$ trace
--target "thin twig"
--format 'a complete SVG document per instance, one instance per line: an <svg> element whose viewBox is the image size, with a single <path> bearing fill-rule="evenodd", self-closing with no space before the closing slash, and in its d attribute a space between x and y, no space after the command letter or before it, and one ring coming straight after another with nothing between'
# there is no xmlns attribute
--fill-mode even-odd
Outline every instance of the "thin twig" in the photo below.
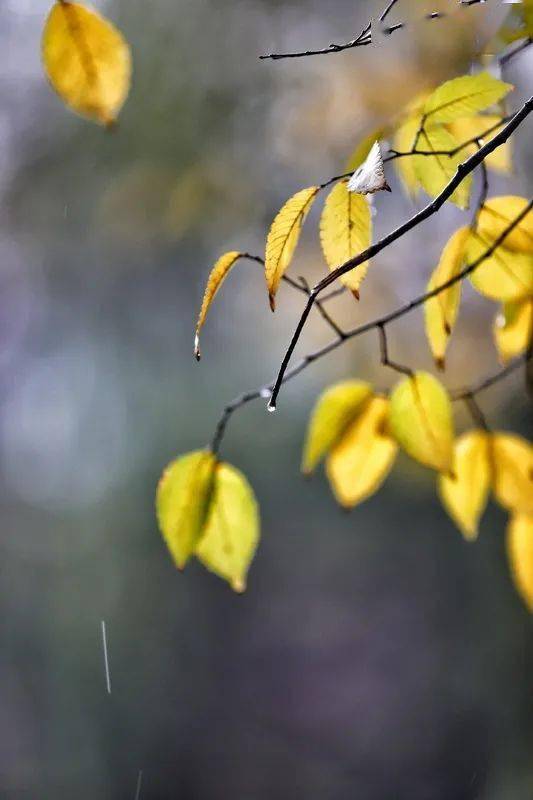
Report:
<svg viewBox="0 0 533 800"><path fill-rule="evenodd" d="M424 208L379 241L331 272L313 288L302 313L281 364L268 406L269 410L275 409L278 396L287 367L313 305L320 293L341 277L367 261L437 212L469 173L481 164L487 156L505 142L533 109L533 95L511 119L501 131L465 161L458 165L455 174L437 197Z"/></svg>
<svg viewBox="0 0 533 800"><path fill-rule="evenodd" d="M507 53L500 57L499 56L498 62L501 68L503 67L511 61L517 55L522 52L526 49L533 43L533 37L528 37L514 48Z"/></svg>
<svg viewBox="0 0 533 800"><path fill-rule="evenodd" d="M101 621L102 638L103 644L104 660L106 681L106 685L108 694L111 694L111 685L109 663L108 657L107 642L106 629L106 625L104 620Z"/></svg>

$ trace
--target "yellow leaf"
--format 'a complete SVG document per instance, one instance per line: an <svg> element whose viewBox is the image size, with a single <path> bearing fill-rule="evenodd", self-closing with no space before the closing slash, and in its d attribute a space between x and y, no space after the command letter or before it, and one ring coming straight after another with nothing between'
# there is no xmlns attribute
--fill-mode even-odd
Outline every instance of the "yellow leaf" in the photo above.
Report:
<svg viewBox="0 0 533 800"><path fill-rule="evenodd" d="M533 337L533 298L505 303L501 312L496 317L493 329L495 341L502 363L506 363L526 350Z"/></svg>
<svg viewBox="0 0 533 800"><path fill-rule="evenodd" d="M131 56L128 44L120 33L111 23L96 12L80 4L68 2L58 2L52 8L45 25L42 43L42 54L45 70L54 89L68 106L78 113L108 126L114 122L128 95L131 77Z"/></svg>
<svg viewBox="0 0 533 800"><path fill-rule="evenodd" d="M233 467L224 463L216 466L213 493L204 532L196 550L197 557L208 569L227 581L236 592L243 592L246 587L246 576L258 544L260 532L258 508L252 489L242 473Z"/></svg>
<svg viewBox="0 0 533 800"><path fill-rule="evenodd" d="M449 472L451 467L454 430L451 404L447 391L437 379L427 372L417 372L398 383L393 390L390 399L389 422L391 433L407 453L414 459L427 466L442 472Z"/></svg>
<svg viewBox="0 0 533 800"><path fill-rule="evenodd" d="M495 115L480 115L475 117L459 119L449 124L449 130L459 143L463 143L479 137L482 144L488 143L502 128L497 128L490 134L482 136L486 131L501 122L501 116ZM511 173L512 169L511 138L504 143L486 157L485 164L489 167L498 172L505 174ZM475 143L461 150L463 159L478 149Z"/></svg>
<svg viewBox="0 0 533 800"><path fill-rule="evenodd" d="M511 511L528 514L533 514L533 446L526 440L516 435L501 433L496 433L493 437L494 483L493 487L496 498L501 505Z"/></svg>
<svg viewBox="0 0 533 800"><path fill-rule="evenodd" d="M352 153L346 164L346 172L352 172L364 162L369 154L372 147L376 141L380 141L384 136L386 132L385 127L381 127L374 130L369 134L360 142Z"/></svg>
<svg viewBox="0 0 533 800"><path fill-rule="evenodd" d="M393 139L393 149L398 152L403 153L407 153L412 150L421 122L421 117L417 115L406 120L397 130ZM406 191L409 195L414 197L417 193L419 189L419 182L415 169L414 156L405 156L394 159L394 165L400 179Z"/></svg>
<svg viewBox="0 0 533 800"><path fill-rule="evenodd" d="M491 473L489 442L486 433L480 430L474 430L459 436L454 445L452 468L452 475L440 475L438 479L438 488L442 503L467 540L474 540L478 534L478 522L486 506L490 489Z"/></svg>
<svg viewBox="0 0 533 800"><path fill-rule="evenodd" d="M348 191L346 182L339 182L332 189L325 203L320 222L320 239L325 258L329 268L333 270L370 246L372 225L369 203L365 196ZM357 291L367 271L368 261L341 278L341 282L353 291Z"/></svg>
<svg viewBox="0 0 533 800"><path fill-rule="evenodd" d="M350 424L361 412L371 394L371 385L361 381L350 380L336 384L327 389L319 398L312 412L307 432L301 469L304 474L310 474L325 454L340 438Z"/></svg>
<svg viewBox="0 0 533 800"><path fill-rule="evenodd" d="M200 538L206 518L212 491L216 458L210 451L194 451L172 462L165 470L158 485L156 497L156 509L159 527L169 549L179 569L183 569L192 554Z"/></svg>
<svg viewBox="0 0 533 800"><path fill-rule="evenodd" d="M455 284L426 301L424 309L426 332L435 361L439 368L444 368L444 360L447 344L457 317L461 293L461 281L457 281ZM432 291L457 275L463 269L465 245L469 235L469 228L463 227L454 233L444 248L438 265L432 274L427 287L427 292Z"/></svg>
<svg viewBox="0 0 533 800"><path fill-rule="evenodd" d="M269 231L266 244L265 267L265 273L269 297L270 306L274 311L275 303L275 296L281 279L289 265L298 242L304 221L320 187L313 186L299 191L286 202L275 218Z"/></svg>
<svg viewBox="0 0 533 800"><path fill-rule="evenodd" d="M529 203L527 199L517 196L501 196L488 199L478 217L478 230L480 234L488 237L493 241L497 239L521 213L525 210ZM503 243L506 249L517 252L533 253L533 210L530 210L522 220L508 233Z"/></svg>
<svg viewBox="0 0 533 800"><path fill-rule="evenodd" d="M471 116L485 109L499 101L514 87L497 79L486 73L480 73L476 75L466 75L447 81L441 85L430 95L425 104L424 113L427 120L431 123L448 123L459 118Z"/></svg>
<svg viewBox="0 0 533 800"><path fill-rule="evenodd" d="M533 256L529 254L513 252L500 245L490 256L480 263L478 267L468 276L475 289L485 296L496 300L511 301L530 296L533 292ZM466 246L466 258L469 263L474 262L490 248L492 240L485 235L476 232L470 236Z"/></svg>
<svg viewBox="0 0 533 800"><path fill-rule="evenodd" d="M233 266L243 254L237 251L230 251L221 256L217 261L211 271L205 290L196 328L194 350L197 360L200 360L201 354L199 344L199 334L204 323L210 306L220 287Z"/></svg>
<svg viewBox="0 0 533 800"><path fill-rule="evenodd" d="M327 474L333 491L337 500L342 506L350 508L361 502L379 489L392 467L397 451L397 443L384 432L387 417L388 401L382 397L373 397L365 406L358 418L352 423L330 454L327 460Z"/></svg>
<svg viewBox="0 0 533 800"><path fill-rule="evenodd" d="M511 572L516 589L531 612L533 612L533 515L517 514L511 517L507 528L506 547Z"/></svg>
<svg viewBox="0 0 533 800"><path fill-rule="evenodd" d="M415 173L420 183L429 196L434 198L441 192L455 174L458 166L465 159L460 151L452 156L445 154L454 150L458 144L456 139L445 127L428 127L422 131L417 146L417 150L436 152L435 156L419 155L413 157ZM473 175L468 174L451 196L450 200L462 209L468 208Z"/></svg>

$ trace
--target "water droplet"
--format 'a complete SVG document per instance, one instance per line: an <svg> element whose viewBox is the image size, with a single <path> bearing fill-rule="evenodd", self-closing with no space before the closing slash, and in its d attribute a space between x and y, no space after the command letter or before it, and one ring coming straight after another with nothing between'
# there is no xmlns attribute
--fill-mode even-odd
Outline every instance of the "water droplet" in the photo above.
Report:
<svg viewBox="0 0 533 800"><path fill-rule="evenodd" d="M275 404L272 404L272 401L270 401L267 406L267 410L269 413L273 413L276 412L277 409Z"/></svg>

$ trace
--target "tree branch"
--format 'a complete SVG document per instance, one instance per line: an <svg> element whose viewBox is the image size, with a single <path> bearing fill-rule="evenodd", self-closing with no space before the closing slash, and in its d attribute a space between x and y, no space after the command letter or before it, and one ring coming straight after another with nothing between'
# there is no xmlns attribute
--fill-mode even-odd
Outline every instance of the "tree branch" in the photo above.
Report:
<svg viewBox="0 0 533 800"><path fill-rule="evenodd" d="M312 307L321 292L341 277L367 261L437 212L469 173L481 164L487 156L505 142L533 110L533 95L524 104L497 135L458 166L455 174L437 197L424 208L382 239L331 272L313 288L282 361L268 406L270 410L275 409L278 395L291 357Z"/></svg>

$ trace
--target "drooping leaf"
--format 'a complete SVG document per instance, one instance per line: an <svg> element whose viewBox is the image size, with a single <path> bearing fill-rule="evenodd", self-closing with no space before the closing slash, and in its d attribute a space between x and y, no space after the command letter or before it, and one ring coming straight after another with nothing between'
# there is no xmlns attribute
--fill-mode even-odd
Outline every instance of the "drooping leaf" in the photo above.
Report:
<svg viewBox="0 0 533 800"><path fill-rule="evenodd" d="M301 469L304 474L310 474L324 456L339 439L353 420L358 416L370 397L372 390L370 384L362 381L350 380L333 385L321 394L313 410L309 424L305 443Z"/></svg>
<svg viewBox="0 0 533 800"><path fill-rule="evenodd" d="M393 143L393 149L400 153L409 153L413 148L421 122L421 115L415 115L404 122L397 130L394 136ZM406 156L394 159L394 165L400 179L408 195L415 197L420 187L419 182L415 168L414 156Z"/></svg>
<svg viewBox="0 0 533 800"><path fill-rule="evenodd" d="M467 540L474 540L478 534L478 523L487 503L491 480L490 445L487 434L480 430L473 430L462 435L454 443L452 474L440 475L438 479L438 488L442 503Z"/></svg>
<svg viewBox="0 0 533 800"><path fill-rule="evenodd" d="M156 497L156 509L159 527L173 558L179 569L183 569L194 551L201 536L207 515L212 493L216 459L210 451L194 451L173 461L165 470L158 485Z"/></svg>
<svg viewBox="0 0 533 800"><path fill-rule="evenodd" d="M417 372L401 380L394 388L390 397L389 421L390 431L405 451L414 459L427 466L442 472L449 472L451 467L454 431L451 404L447 391L437 379L427 372Z"/></svg>
<svg viewBox="0 0 533 800"><path fill-rule="evenodd" d="M265 273L271 309L275 309L275 296L281 279L289 265L298 242L302 227L306 217L319 190L319 187L314 186L299 191L288 200L278 213L274 220L267 236L265 262Z"/></svg>
<svg viewBox="0 0 533 800"><path fill-rule="evenodd" d="M490 134L483 136L486 131L501 122L501 116L495 115L480 115L475 117L458 119L449 125L449 130L460 144L467 142L477 137L480 137L480 144L487 144L502 128L497 128ZM512 169L512 154L511 139L509 139L485 158L485 164L492 169L503 174L509 174ZM463 159L478 149L476 144L472 143L461 150Z"/></svg>
<svg viewBox="0 0 533 800"><path fill-rule="evenodd" d="M428 123L448 123L460 118L474 115L499 101L515 87L497 79L485 72L474 75L466 75L447 81L439 86L428 98L424 107L424 113Z"/></svg>
<svg viewBox="0 0 533 800"><path fill-rule="evenodd" d="M424 309L426 332L433 356L439 368L444 368L444 361L447 344L452 332L457 317L461 294L461 280L426 301ZM454 233L444 248L438 265L432 274L427 286L427 292L432 291L459 274L463 266L465 247L469 234L469 230L466 226Z"/></svg>
<svg viewBox="0 0 533 800"><path fill-rule="evenodd" d="M48 77L54 89L68 106L78 113L105 125L113 124L123 105L129 92L131 76L131 56L129 47L122 35L110 22L96 12L81 4L69 2L57 2L51 9L43 32L42 49L43 62Z"/></svg>
<svg viewBox="0 0 533 800"><path fill-rule="evenodd" d="M327 474L333 491L338 502L344 507L350 508L361 502L379 489L392 467L397 451L397 444L385 431L388 407L386 398L375 396L365 405L360 415L351 424L331 452L327 460Z"/></svg>
<svg viewBox="0 0 533 800"><path fill-rule="evenodd" d="M477 291L492 299L503 301L514 301L530 296L533 292L533 255L519 252L512 252L501 244L490 256L481 262L469 276L469 280ZM466 245L466 258L468 263L474 262L490 249L493 240L478 231L470 236Z"/></svg>
<svg viewBox="0 0 533 800"><path fill-rule="evenodd" d="M426 128L422 131L417 146L418 150L434 152L435 156L419 155L413 157L415 173L420 183L429 196L433 198L437 196L449 182L454 175L458 166L464 159L461 152L451 156L447 154L455 149L458 143L455 137L444 127L435 126ZM472 182L472 175L468 174L451 196L450 200L462 209L468 208Z"/></svg>
<svg viewBox="0 0 533 800"><path fill-rule="evenodd" d="M255 553L259 541L260 529L258 509L254 494L247 480L241 472L228 464L223 463L216 466L212 497L204 531L196 550L197 557L208 569L227 581L237 593L245 590L248 570Z"/></svg>
<svg viewBox="0 0 533 800"><path fill-rule="evenodd" d="M199 335L206 318L210 306L220 287L228 274L236 262L243 254L237 251L230 251L221 256L215 264L210 273L205 290L196 328L194 350L197 360L200 360L201 354L199 344Z"/></svg>
<svg viewBox="0 0 533 800"><path fill-rule="evenodd" d="M480 234L489 238L493 241L499 238L510 225L529 205L529 201L519 196L500 196L488 199L478 217L477 229ZM530 210L524 217L507 235L503 243L506 249L516 252L533 253L533 210Z"/></svg>
<svg viewBox="0 0 533 800"><path fill-rule="evenodd" d="M493 328L495 342L501 360L504 364L526 351L533 337L533 298L528 298L524 300L505 303L502 307L502 311L497 314Z"/></svg>
<svg viewBox="0 0 533 800"><path fill-rule="evenodd" d="M345 182L340 182L335 185L326 199L320 222L320 239L325 258L331 271L364 250L371 244L372 226L370 207L366 198L360 195L349 192ZM341 281L352 291L357 291L368 269L368 261L342 277Z"/></svg>
<svg viewBox="0 0 533 800"><path fill-rule="evenodd" d="M493 488L496 498L501 505L513 512L533 514L533 446L526 440L514 434L496 433L493 437L493 450L494 467Z"/></svg>
<svg viewBox="0 0 533 800"><path fill-rule="evenodd" d="M506 548L513 581L518 592L531 612L533 612L533 515L521 514L516 514L511 516L508 526L506 537Z"/></svg>

